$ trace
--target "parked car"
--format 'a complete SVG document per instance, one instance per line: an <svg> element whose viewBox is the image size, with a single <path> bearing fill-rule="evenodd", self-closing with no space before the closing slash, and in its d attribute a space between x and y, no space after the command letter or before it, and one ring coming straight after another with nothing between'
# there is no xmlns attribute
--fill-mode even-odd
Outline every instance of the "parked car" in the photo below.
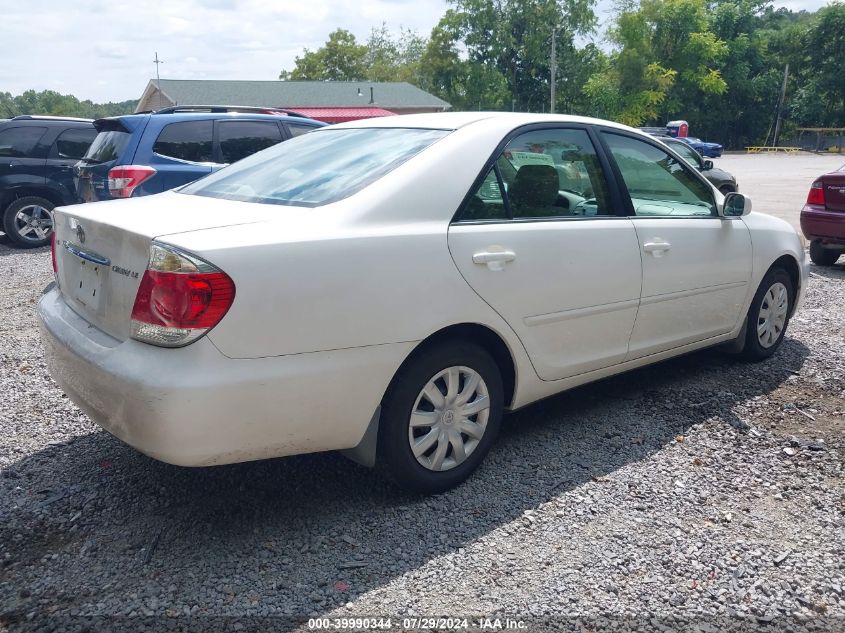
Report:
<svg viewBox="0 0 845 633"><path fill-rule="evenodd" d="M723 152L723 146L717 143L705 142L695 137L680 137L679 135L678 139L690 146L702 155L706 157L717 158L721 156Z"/></svg>
<svg viewBox="0 0 845 633"><path fill-rule="evenodd" d="M715 167L712 161L703 159L701 155L688 144L671 137L665 137L661 136L657 137L678 154L691 165L696 169L722 193L725 194L738 191L738 185L734 176L726 171Z"/></svg>
<svg viewBox="0 0 845 633"><path fill-rule="evenodd" d="M9 120L0 121L0 223L9 240L16 246L35 247L48 245L53 225L52 211L55 206L73 204L76 199L72 170L74 163L83 156L96 135L91 120L61 117L22 115Z"/></svg>
<svg viewBox="0 0 845 633"><path fill-rule="evenodd" d="M810 242L810 258L816 265L833 266L845 251L845 164L839 170L820 176L811 186L806 203L800 214L800 222L803 234Z"/></svg>
<svg viewBox="0 0 845 633"><path fill-rule="evenodd" d="M208 174L226 164L234 162L277 143L325 125L325 123L282 111L257 108L230 106L176 106L153 112L106 118L93 121L98 134L89 150L76 166L76 180L80 201L87 202L154 194L186 184Z"/></svg>
<svg viewBox="0 0 845 633"><path fill-rule="evenodd" d="M458 484L479 465L497 434L503 414L575 386L708 346L727 344L754 361L775 353L806 288L808 262L798 234L787 222L751 211L751 200L738 193L719 196L701 174L655 139L624 126L595 119L552 115L466 112L391 117L330 126L272 147L177 190L150 197L58 209L54 257L57 284L42 296L38 308L49 371L70 398L106 430L152 457L175 464L201 466L336 449L367 465L379 462L397 482L415 491L436 492Z"/></svg>

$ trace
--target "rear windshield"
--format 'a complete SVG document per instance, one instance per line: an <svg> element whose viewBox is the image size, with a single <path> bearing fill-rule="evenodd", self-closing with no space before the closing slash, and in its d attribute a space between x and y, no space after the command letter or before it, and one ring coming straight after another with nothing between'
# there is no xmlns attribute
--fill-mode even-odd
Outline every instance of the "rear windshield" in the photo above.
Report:
<svg viewBox="0 0 845 633"><path fill-rule="evenodd" d="M129 141L130 133L123 131L101 131L96 137L84 157L98 163L109 162L118 160Z"/></svg>
<svg viewBox="0 0 845 633"><path fill-rule="evenodd" d="M259 203L316 207L343 199L362 189L391 171L448 133L443 130L392 128L334 129L324 128L316 132L306 134L284 142L251 156L181 189L181 193Z"/></svg>

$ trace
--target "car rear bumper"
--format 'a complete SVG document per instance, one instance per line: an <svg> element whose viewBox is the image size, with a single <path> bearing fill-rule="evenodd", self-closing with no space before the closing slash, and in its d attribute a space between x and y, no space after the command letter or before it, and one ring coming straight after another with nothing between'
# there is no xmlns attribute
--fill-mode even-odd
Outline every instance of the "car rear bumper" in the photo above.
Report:
<svg viewBox="0 0 845 633"><path fill-rule="evenodd" d="M825 244L845 246L845 212L830 211L807 205L801 210L800 221L802 232L807 239L813 241L818 240Z"/></svg>
<svg viewBox="0 0 845 633"><path fill-rule="evenodd" d="M37 309L49 372L66 394L102 428L145 454L162 461L183 466L206 466L303 453L352 448L360 442L390 380L413 344L403 343L239 361L223 356L206 336L187 347L176 349L160 348L131 340L121 342L98 330L71 310L55 288L42 296Z"/></svg>

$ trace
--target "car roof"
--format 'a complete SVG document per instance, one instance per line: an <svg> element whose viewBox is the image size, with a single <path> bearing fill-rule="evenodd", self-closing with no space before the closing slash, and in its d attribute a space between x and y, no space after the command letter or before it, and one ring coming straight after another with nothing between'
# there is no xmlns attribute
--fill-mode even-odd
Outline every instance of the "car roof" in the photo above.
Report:
<svg viewBox="0 0 845 633"><path fill-rule="evenodd" d="M10 123L21 124L36 124L40 125L49 124L59 124L65 126L91 126L94 120L84 118L42 115L19 115L9 119L0 119L0 124L5 125Z"/></svg>
<svg viewBox="0 0 845 633"><path fill-rule="evenodd" d="M642 136L648 136L635 128L605 120L571 115L501 112L485 112L451 112L401 115L366 119L332 125L332 129L347 128L410 128L456 130L483 121L500 123L502 127L516 127L536 123L576 123L607 126L635 133Z"/></svg>

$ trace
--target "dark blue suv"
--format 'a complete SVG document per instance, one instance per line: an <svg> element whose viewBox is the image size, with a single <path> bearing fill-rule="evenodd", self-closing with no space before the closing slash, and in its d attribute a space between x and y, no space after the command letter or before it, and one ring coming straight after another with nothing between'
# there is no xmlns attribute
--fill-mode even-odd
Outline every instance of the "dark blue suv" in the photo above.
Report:
<svg viewBox="0 0 845 633"><path fill-rule="evenodd" d="M87 202L154 194L186 184L229 164L275 144L326 125L292 112L271 109L228 106L175 106L158 111L100 119L93 122L98 134L85 155L75 166L76 191L81 202Z"/></svg>

